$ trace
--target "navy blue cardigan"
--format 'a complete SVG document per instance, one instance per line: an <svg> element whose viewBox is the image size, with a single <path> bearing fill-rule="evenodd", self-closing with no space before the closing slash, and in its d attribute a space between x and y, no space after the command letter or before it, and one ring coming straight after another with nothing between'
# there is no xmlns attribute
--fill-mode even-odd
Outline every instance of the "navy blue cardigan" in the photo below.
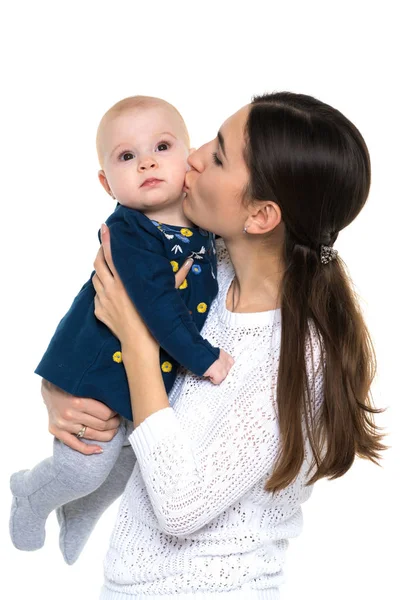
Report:
<svg viewBox="0 0 400 600"><path fill-rule="evenodd" d="M151 220L140 212L117 204L116 209L106 222L110 229L112 255L115 266L128 293L151 332L160 344L160 366L167 392L171 389L175 379L178 366L182 365L201 377L219 356L219 350L203 339L199 333L206 319L209 308L218 291L216 276L216 256L214 235L196 227L180 227L167 225ZM94 398L101 401L120 414L132 420L129 390L119 341L104 324L94 316L94 288L90 278L84 285L74 300L69 310L60 322L41 361L34 372L66 391L77 396ZM176 291L174 274L190 256L195 261L184 283Z"/></svg>

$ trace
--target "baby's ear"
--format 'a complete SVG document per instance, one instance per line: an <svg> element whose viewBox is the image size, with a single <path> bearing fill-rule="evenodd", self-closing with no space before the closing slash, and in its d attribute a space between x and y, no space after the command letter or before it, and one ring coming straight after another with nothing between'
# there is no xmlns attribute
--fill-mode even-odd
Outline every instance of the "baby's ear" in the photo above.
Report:
<svg viewBox="0 0 400 600"><path fill-rule="evenodd" d="M98 177L101 184L108 194L114 199L115 199L115 197L109 185L104 171L102 170L101 169L98 173Z"/></svg>

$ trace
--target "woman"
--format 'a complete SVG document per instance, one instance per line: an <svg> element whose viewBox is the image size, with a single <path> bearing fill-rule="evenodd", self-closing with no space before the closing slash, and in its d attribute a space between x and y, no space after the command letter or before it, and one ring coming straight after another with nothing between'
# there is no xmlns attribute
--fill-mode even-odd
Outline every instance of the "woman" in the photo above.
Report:
<svg viewBox="0 0 400 600"><path fill-rule="evenodd" d="M278 599L285 551L290 537L297 536L301 528L301 505L310 495L314 482L323 477L338 478L350 468L356 455L376 462L384 446L371 414L379 411L372 407L369 393L375 366L371 342L343 264L332 247L340 231L356 217L367 199L370 182L369 154L361 134L341 113L311 97L297 94L277 93L256 98L224 122L216 138L191 155L184 211L190 221L222 237L218 242L218 297L211 308L203 333L212 343L224 347L235 359L234 367L220 387L182 371L168 399L158 370L158 348L127 296L112 262L112 241L104 227L103 244L95 262L96 314L120 339L131 395L135 428L128 438L138 459L123 496L105 567L106 581L101 596L102 600L128 600L132 598L199 598ZM66 443L89 454L94 449L73 437L86 425L85 438L103 440L114 433L119 419L93 400L72 399L44 385L44 395L50 414L50 431Z"/></svg>

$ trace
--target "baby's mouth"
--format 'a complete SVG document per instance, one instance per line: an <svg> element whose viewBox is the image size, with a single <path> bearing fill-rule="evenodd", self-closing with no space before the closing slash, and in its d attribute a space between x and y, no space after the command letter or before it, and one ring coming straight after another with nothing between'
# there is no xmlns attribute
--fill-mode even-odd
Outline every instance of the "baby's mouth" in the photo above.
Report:
<svg viewBox="0 0 400 600"><path fill-rule="evenodd" d="M157 185L162 182L162 180L155 178L149 178L145 180L140 187L153 187Z"/></svg>

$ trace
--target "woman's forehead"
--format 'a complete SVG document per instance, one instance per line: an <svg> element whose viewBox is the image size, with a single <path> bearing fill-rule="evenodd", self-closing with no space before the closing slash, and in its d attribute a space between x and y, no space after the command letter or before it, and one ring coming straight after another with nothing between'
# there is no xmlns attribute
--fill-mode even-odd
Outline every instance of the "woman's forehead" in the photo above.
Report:
<svg viewBox="0 0 400 600"><path fill-rule="evenodd" d="M227 156L232 155L232 157L236 157L241 156L245 145L245 132L249 111L249 105L246 105L228 118L221 126L219 132L223 140L225 148L225 153Z"/></svg>

